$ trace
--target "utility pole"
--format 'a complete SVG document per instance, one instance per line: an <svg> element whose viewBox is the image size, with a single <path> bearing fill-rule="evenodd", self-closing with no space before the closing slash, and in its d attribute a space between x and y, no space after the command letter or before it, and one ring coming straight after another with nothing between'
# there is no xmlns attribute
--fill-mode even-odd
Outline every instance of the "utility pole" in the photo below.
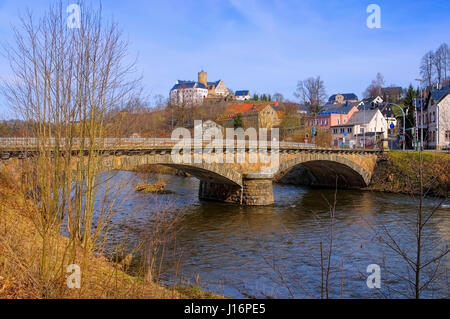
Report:
<svg viewBox="0 0 450 319"><path fill-rule="evenodd" d="M364 145L363 147L365 150L366 146L366 141L365 137L366 129L366 112L365 114L366 108L364 104L363 109L363 126L364 124L363 133L363 137Z"/></svg>

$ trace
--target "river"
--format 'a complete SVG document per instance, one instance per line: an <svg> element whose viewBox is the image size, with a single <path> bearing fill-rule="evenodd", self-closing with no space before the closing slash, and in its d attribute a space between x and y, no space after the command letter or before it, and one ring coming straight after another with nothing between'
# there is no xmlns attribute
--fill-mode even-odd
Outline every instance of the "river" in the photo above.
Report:
<svg viewBox="0 0 450 319"><path fill-rule="evenodd" d="M101 185L98 198L107 190L109 194L117 193L114 222L108 242L110 248L124 242L128 250L154 235L155 220L176 220L176 225L159 239L167 244L159 244L158 272L162 283L170 285L174 282L185 284L197 283L203 289L236 298L320 298L322 277L321 256L321 244L325 270L331 236L333 240L329 279L329 296L335 298L400 298L412 296L412 291L408 279L413 277L406 261L386 245L385 239L391 236L413 258L415 253L414 229L416 206L410 196L355 190L338 190L337 195L335 219L332 237L330 230L330 207L334 202L335 190L319 189L288 185L274 185L275 205L266 207L243 207L222 203L198 201L198 179L165 175L161 177L174 193L161 195L136 193L133 188L142 179L142 175L132 172L115 172L107 183L114 186ZM440 250L450 239L450 206L448 201L437 211L425 230L424 260L439 254ZM450 258L446 257L441 260L436 282L423 292L423 297L448 297L449 282L444 273L450 269ZM369 275L366 268L372 263L380 266L381 288L369 288L366 282ZM425 203L425 212L430 211L438 201L429 199ZM146 176L145 182L155 181L156 176ZM427 267L424 271L424 279L428 278L427 272L435 268Z"/></svg>

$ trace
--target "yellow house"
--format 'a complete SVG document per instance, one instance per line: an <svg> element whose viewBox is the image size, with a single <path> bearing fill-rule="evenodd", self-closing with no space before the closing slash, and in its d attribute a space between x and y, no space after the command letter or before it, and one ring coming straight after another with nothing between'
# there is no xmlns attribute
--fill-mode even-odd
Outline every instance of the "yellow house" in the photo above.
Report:
<svg viewBox="0 0 450 319"><path fill-rule="evenodd" d="M216 119L216 122L224 127L234 127L235 117L237 114L241 114L242 118L242 125L244 129L252 127L256 129L263 128L270 129L279 125L283 116L283 114L277 106L277 102L265 102L261 103L256 103L238 104L228 105L224 113Z"/></svg>

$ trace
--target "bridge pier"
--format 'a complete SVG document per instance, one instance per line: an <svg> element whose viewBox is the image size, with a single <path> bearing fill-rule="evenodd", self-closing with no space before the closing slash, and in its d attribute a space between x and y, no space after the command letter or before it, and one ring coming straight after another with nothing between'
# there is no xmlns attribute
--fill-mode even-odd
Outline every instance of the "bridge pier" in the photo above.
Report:
<svg viewBox="0 0 450 319"><path fill-rule="evenodd" d="M272 182L272 177L269 177L263 174L246 174L243 179L243 186L242 205L253 206L259 206L270 205L274 203L273 187Z"/></svg>
<svg viewBox="0 0 450 319"><path fill-rule="evenodd" d="M248 206L259 206L270 205L274 203L273 189L272 182L272 178L265 175L255 174L247 175L243 178L243 186L241 187L229 184L206 181L200 181L199 190L199 199L206 200L218 201L236 204Z"/></svg>
<svg viewBox="0 0 450 319"><path fill-rule="evenodd" d="M200 180L199 191L199 200L207 200L225 202L239 204L241 203L242 193L242 188L238 186L230 184L220 183L213 182Z"/></svg>

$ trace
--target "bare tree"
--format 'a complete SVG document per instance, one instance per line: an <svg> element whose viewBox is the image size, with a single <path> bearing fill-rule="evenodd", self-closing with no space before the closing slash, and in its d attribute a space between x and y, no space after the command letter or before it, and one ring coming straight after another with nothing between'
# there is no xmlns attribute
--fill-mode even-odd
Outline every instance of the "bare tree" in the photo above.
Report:
<svg viewBox="0 0 450 319"><path fill-rule="evenodd" d="M321 111L322 107L325 102L327 97L323 80L322 81L319 75L315 78L311 77L305 80L298 82L296 91L294 94L301 102L305 104L311 113L317 113Z"/></svg>
<svg viewBox="0 0 450 319"><path fill-rule="evenodd" d="M273 96L273 100L276 102L283 102L284 98L282 94L280 93L275 93Z"/></svg>
<svg viewBox="0 0 450 319"><path fill-rule="evenodd" d="M377 73L376 77L367 88L364 94L365 97L367 98L381 96L382 94L382 86L383 88L385 82L383 77L381 73Z"/></svg>
<svg viewBox="0 0 450 319"><path fill-rule="evenodd" d="M14 42L4 47L14 79L4 83L3 91L10 105L24 121L31 123L27 135L36 138L37 156L29 160L24 168L26 190L37 203L38 210L32 219L42 239L40 278L43 290L55 276L54 269L58 270L59 277L64 275L64 260L51 260L52 234L58 233L64 224L69 235L67 251L71 252L69 259L75 260L81 247L84 262L86 256L96 249L98 241L105 235L103 231L110 220L111 207L107 207L110 200L106 199L96 215L94 206L98 184L97 177L102 159L100 151L105 134L104 125L107 112L130 100L135 91L139 79L133 78L134 63L124 64L128 43L122 40L117 25L102 18L101 7L97 8L81 5L81 27L72 29L67 26L65 6L61 2L51 6L42 18L35 18L31 12L22 17L20 27L14 29Z"/></svg>
<svg viewBox="0 0 450 319"><path fill-rule="evenodd" d="M375 230L378 236L379 240L383 243L405 262L407 271L403 273L396 273L387 271L397 279L407 283L410 288L410 292L406 291L396 291L404 297L410 297L418 299L422 297L424 292L432 288L433 284L443 283L447 280L445 266L447 261L445 259L450 252L450 247L447 242L439 239L434 239L427 230L431 222L437 218L437 213L442 206L449 198L449 189L438 190L438 196L432 206L425 202L430 196L433 188L441 177L441 171L438 171L434 174L424 173L431 170L429 166L440 163L442 172L447 172L450 166L446 159L438 159L433 162L426 164L424 153L420 150L414 156L410 156L409 160L405 165L415 168L416 174L407 177L407 181L408 185L406 190L410 193L412 201L416 202L415 213L413 220L412 235L412 250L409 246L411 241L405 243L403 239L406 237L408 232L395 230L395 227L389 227L383 224L380 231ZM411 227L403 225L406 230Z"/></svg>
<svg viewBox="0 0 450 319"><path fill-rule="evenodd" d="M444 82L448 77L450 69L450 50L447 44L443 42L440 46L436 51L434 55L434 65L436 72L438 84L440 88Z"/></svg>
<svg viewBox="0 0 450 319"><path fill-rule="evenodd" d="M421 62L420 69L420 73L424 82L426 83L427 87L431 88L433 84L434 80L434 55L433 51L430 51L424 55Z"/></svg>

